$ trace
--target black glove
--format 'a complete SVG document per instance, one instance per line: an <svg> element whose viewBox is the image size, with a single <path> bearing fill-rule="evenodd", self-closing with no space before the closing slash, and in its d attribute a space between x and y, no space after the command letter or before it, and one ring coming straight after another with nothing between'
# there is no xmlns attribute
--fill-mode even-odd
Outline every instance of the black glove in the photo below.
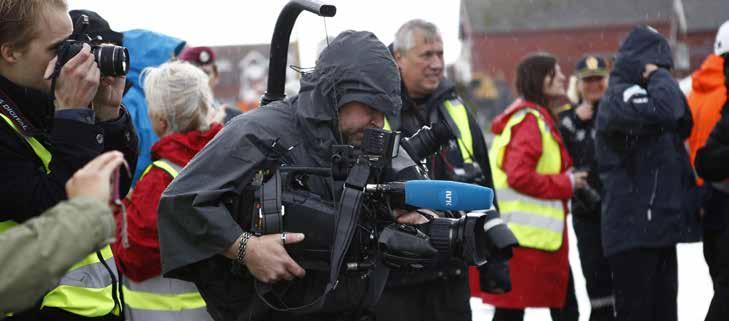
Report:
<svg viewBox="0 0 729 321"><path fill-rule="evenodd" d="M480 289L485 292L493 294L503 294L511 291L511 285L508 261L498 261L492 260L481 266L479 268Z"/></svg>

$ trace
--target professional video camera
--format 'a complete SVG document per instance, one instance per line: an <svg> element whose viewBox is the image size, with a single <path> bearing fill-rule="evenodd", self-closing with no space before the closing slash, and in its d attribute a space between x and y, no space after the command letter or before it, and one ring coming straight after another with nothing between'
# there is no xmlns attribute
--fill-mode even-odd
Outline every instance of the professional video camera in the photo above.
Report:
<svg viewBox="0 0 729 321"><path fill-rule="evenodd" d="M420 269L444 264L454 259L460 259L471 265L479 266L492 259L507 260L512 256L511 248L518 243L492 206L493 193L490 189L476 185L449 181L428 180L416 169L420 166L410 159L400 144L399 132L390 132L380 129L366 129L362 146L336 145L332 147L332 168L282 166L268 170L257 190L251 226L253 233L259 235L292 232L304 233L306 237L302 242L287 246L287 250L294 260L308 271L367 276L379 265L394 269ZM395 209L413 210L422 208L440 211L463 211L467 213L459 218L432 217L427 224L411 225L396 223ZM320 196L309 191L308 183L312 177L332 179L342 190L337 202L323 200Z"/></svg>
<svg viewBox="0 0 729 321"><path fill-rule="evenodd" d="M57 59L55 75L57 75L61 67L82 50L83 44L88 43L91 47L91 52L100 70L101 76L122 76L127 74L129 66L129 56L128 49L124 47L109 44L99 45L93 43L94 39L87 34L86 31L89 25L89 19L87 15L81 15L74 24L74 33L66 40L61 43L57 50Z"/></svg>

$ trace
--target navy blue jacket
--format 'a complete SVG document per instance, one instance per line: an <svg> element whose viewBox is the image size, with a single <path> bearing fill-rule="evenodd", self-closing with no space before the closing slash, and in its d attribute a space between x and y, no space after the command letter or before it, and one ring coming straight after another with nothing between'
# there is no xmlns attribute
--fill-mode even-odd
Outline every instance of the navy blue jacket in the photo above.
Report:
<svg viewBox="0 0 729 321"><path fill-rule="evenodd" d="M683 142L688 136L693 125L691 115L686 101L676 82L668 71L673 65L670 48L667 41L658 33L646 27L637 27L629 35L619 50L615 66L612 72L608 89L598 109L596 147L598 169L604 190L602 209L603 248L607 256L638 248L653 248L671 246L679 242L699 240L700 228L697 212L698 208L697 190L695 180ZM645 64L657 64L660 68L651 74L648 79L643 79L642 75Z"/></svg>

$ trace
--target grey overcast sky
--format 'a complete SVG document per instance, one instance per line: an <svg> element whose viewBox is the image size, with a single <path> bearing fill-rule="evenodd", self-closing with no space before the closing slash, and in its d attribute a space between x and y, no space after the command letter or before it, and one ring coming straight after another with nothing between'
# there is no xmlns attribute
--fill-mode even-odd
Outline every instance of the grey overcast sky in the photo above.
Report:
<svg viewBox="0 0 729 321"><path fill-rule="evenodd" d="M141 28L156 31L186 40L191 45L224 45L269 43L279 10L289 1L285 0L238 1L224 0L68 0L71 9L89 9L97 12L110 22L112 29L119 31ZM322 2L337 5L336 17L326 19L328 34L332 36L348 29L373 31L386 45L391 42L398 27L408 19L421 18L437 24L444 39L446 64L454 62L460 54L461 46L458 36L459 0L330 0ZM313 66L318 43L325 38L325 30L322 18L306 12L300 15L292 35L292 40L300 42L302 66Z"/></svg>

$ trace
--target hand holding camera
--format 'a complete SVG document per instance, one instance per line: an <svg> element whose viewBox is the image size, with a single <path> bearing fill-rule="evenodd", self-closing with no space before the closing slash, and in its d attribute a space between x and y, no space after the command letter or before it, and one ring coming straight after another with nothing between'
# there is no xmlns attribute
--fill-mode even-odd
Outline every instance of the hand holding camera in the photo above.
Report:
<svg viewBox="0 0 729 321"><path fill-rule="evenodd" d="M118 117L125 84L125 76L128 72L129 62L129 56L127 48L109 44L98 44L85 32L89 25L89 19L87 15L83 15L75 22L74 33L58 47L56 57L49 64L46 70L46 79L51 79L52 94L56 97L56 110L87 107L91 105L100 121L112 120Z"/></svg>
<svg viewBox="0 0 729 321"><path fill-rule="evenodd" d="M253 236L248 240L247 249L245 253L245 264L250 273L257 279L264 283L274 283L281 280L293 280L294 277L301 278L305 276L305 270L290 257L283 245L298 243L304 239L304 234L300 233L284 233L282 234L270 234L257 237Z"/></svg>
<svg viewBox="0 0 729 321"><path fill-rule="evenodd" d="M126 76L115 77L111 76L102 77L96 94L93 99L92 104L94 110L96 114L97 119L101 121L106 121L113 120L119 117L120 108L124 92Z"/></svg>
<svg viewBox="0 0 729 321"><path fill-rule="evenodd" d="M88 44L84 44L81 50L74 56L65 63L58 73L56 83L54 90L56 110L84 108L88 106L96 94L99 86L100 78L100 71L94 57L91 53L91 48ZM55 57L49 64L46 70L46 78L53 78L59 57Z"/></svg>

